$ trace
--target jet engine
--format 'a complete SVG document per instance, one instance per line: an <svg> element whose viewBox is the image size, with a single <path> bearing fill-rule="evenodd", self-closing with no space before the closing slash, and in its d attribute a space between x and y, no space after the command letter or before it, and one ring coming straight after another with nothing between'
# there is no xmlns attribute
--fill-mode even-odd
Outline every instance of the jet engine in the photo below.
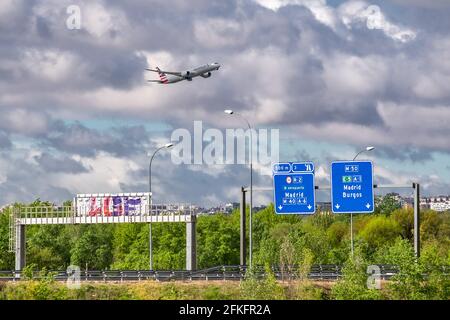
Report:
<svg viewBox="0 0 450 320"><path fill-rule="evenodd" d="M208 73L201 74L201 77L205 78L209 78L211 76L211 72L206 72Z"/></svg>
<svg viewBox="0 0 450 320"><path fill-rule="evenodd" d="M182 72L181 75L182 77L188 80L192 80L191 74L190 71L185 71L187 72Z"/></svg>

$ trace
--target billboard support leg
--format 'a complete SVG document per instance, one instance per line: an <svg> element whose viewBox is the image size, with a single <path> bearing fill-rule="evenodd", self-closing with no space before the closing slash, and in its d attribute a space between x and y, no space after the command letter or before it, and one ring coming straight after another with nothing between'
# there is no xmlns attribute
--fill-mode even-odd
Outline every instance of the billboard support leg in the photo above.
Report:
<svg viewBox="0 0 450 320"><path fill-rule="evenodd" d="M25 225L18 223L16 223L15 230L16 234L15 249L15 269L16 271L20 271L24 268L25 264L25 260L26 240L25 235L26 227Z"/></svg>
<svg viewBox="0 0 450 320"><path fill-rule="evenodd" d="M186 222L186 270L196 270L196 220L196 216L192 215L191 217L191 221L190 222Z"/></svg>

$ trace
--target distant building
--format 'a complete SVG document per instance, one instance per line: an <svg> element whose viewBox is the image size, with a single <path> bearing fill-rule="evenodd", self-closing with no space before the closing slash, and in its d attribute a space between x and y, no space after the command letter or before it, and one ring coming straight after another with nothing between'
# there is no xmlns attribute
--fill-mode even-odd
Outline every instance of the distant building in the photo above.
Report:
<svg viewBox="0 0 450 320"><path fill-rule="evenodd" d="M413 208L414 204L414 198L410 197L404 197L406 198L402 198L400 202L402 208L406 209Z"/></svg>
<svg viewBox="0 0 450 320"><path fill-rule="evenodd" d="M263 205L259 205L261 206L257 206L253 207L253 211L252 209L253 212L257 212L265 209L267 206Z"/></svg>
<svg viewBox="0 0 450 320"><path fill-rule="evenodd" d="M424 209L429 209L440 212L449 211L450 211L450 196L434 196L430 197L425 197L420 199L420 207Z"/></svg>
<svg viewBox="0 0 450 320"><path fill-rule="evenodd" d="M234 203L229 203L225 204L224 212L227 213L232 213L232 211L239 208L240 204L236 202L232 202Z"/></svg>

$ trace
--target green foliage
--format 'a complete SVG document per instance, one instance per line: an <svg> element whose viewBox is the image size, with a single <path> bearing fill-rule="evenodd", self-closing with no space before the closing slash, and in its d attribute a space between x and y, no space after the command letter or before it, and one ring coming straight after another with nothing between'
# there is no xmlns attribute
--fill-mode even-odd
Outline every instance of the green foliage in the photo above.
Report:
<svg viewBox="0 0 450 320"><path fill-rule="evenodd" d="M393 277L391 282L388 284L388 288L391 298L396 299L411 300L426 299L424 284L423 269L416 259L413 248L407 240L398 238L394 245L386 248L384 256L380 257L383 263L395 265L398 269L398 273Z"/></svg>
<svg viewBox="0 0 450 320"><path fill-rule="evenodd" d="M9 252L9 216L11 212L11 208L7 207L0 211L0 270L9 270L14 269L14 253Z"/></svg>
<svg viewBox="0 0 450 320"><path fill-rule="evenodd" d="M407 239L412 241L413 237L414 223L414 213L412 208L407 208L409 209L398 209L392 212L392 219L398 224L400 228L400 232L403 239Z"/></svg>
<svg viewBox="0 0 450 320"><path fill-rule="evenodd" d="M37 265L33 263L29 263L31 264L26 265L22 270L21 276L26 280L30 280L33 279L33 272L37 269Z"/></svg>
<svg viewBox="0 0 450 320"><path fill-rule="evenodd" d="M327 233L327 239L330 244L334 247L341 245L343 241L348 240L349 236L349 232L350 232L348 224L342 221L337 221L328 228Z"/></svg>
<svg viewBox="0 0 450 320"><path fill-rule="evenodd" d="M83 267L87 265L89 269L100 270L108 268L111 264L112 260L112 225L83 225L81 228L81 234L78 240L70 250L71 256L71 264Z"/></svg>
<svg viewBox="0 0 450 320"><path fill-rule="evenodd" d="M428 299L443 300L450 300L450 278L448 274L450 267L447 261L450 257L450 251L442 248L437 241L433 241L426 244L423 249L420 259L420 263L422 266L424 273L428 275L425 287L426 294Z"/></svg>
<svg viewBox="0 0 450 320"><path fill-rule="evenodd" d="M5 283L0 281L0 300L111 300L133 300L137 299L142 300L175 300L184 299L197 300L212 299L216 300L221 299L242 299L240 294L239 283L232 281L219 285L200 282L182 283L162 283L151 281L145 281L138 283L127 283L119 284L109 283L105 284L99 283L93 283L83 284L77 289L70 289L62 282L43 280L38 281L34 280L29 281L13 282Z"/></svg>
<svg viewBox="0 0 450 320"><path fill-rule="evenodd" d="M342 278L332 287L332 297L338 300L374 300L381 299L382 295L380 291L376 289L368 289L367 283L368 275L366 272L368 263L364 261L363 256L359 248L356 248L354 258L349 258L346 262L342 270Z"/></svg>
<svg viewBox="0 0 450 320"><path fill-rule="evenodd" d="M155 293L146 287L137 286L126 293L114 288L104 288L84 286L79 290L66 293L69 298L102 298L114 297L118 299L150 298L157 299L192 297L204 297L222 299L239 296L255 299L319 299L325 297L325 291L308 281L307 275L312 264L332 264L345 265L343 279L333 288L332 297L340 299L377 299L385 297L399 299L449 299L449 277L445 276L442 266L450 264L450 213L438 213L429 210L421 213L422 258L416 262L412 249L413 227L413 211L409 209L394 209L391 199L385 197L384 204L380 204L379 215L354 215L354 237L358 253L354 260L348 260L350 253L350 234L349 215L333 215L318 213L311 216L275 215L273 205L253 214L253 265L264 266L281 266L284 275L282 284L276 282L269 271L264 279L257 279L250 272L237 293L232 290L225 292L220 287L212 286L194 291L170 284ZM27 266L23 272L31 279L31 270L65 270L70 263L91 269L147 269L149 265L149 224L131 224L27 226ZM231 215L221 214L197 217L197 261L200 269L224 264L235 265L239 263L239 212L235 211ZM181 223L152 223L154 269L185 269L185 224ZM379 293L366 289L366 268L368 264L395 264L400 266L400 274ZM0 215L0 269L14 269L14 253L8 252L10 208L5 208ZM28 298L42 297L43 293L54 294L45 290L55 290L52 275L44 272L47 284L30 282L33 294L20 293L21 286L16 287L21 297ZM286 276L295 264L299 269L300 282ZM50 204L38 199L30 205L35 206ZM63 290L54 296L66 294Z"/></svg>
<svg viewBox="0 0 450 320"><path fill-rule="evenodd" d="M278 283L272 271L268 265L266 265L265 270L265 274L262 279L258 279L257 277L251 270L247 271L245 278L241 283L241 295L243 299L254 300L281 300L286 298L283 287Z"/></svg>
<svg viewBox="0 0 450 320"><path fill-rule="evenodd" d="M360 232L359 236L368 244L370 250L375 250L379 247L388 243L392 243L401 233L401 228L396 221L388 217L382 216L378 216L371 219L364 227Z"/></svg>
<svg viewBox="0 0 450 320"><path fill-rule="evenodd" d="M199 268L204 268L216 265L234 265L239 264L239 247L240 243L239 226L239 214L236 210L232 215L219 214L212 216L198 218L197 227L198 231L197 233L198 251L199 257L198 264Z"/></svg>
<svg viewBox="0 0 450 320"><path fill-rule="evenodd" d="M394 198L396 197L392 194L388 194L381 198L376 198L375 205L375 212L376 214L389 215L394 211L400 208L401 206L399 201Z"/></svg>

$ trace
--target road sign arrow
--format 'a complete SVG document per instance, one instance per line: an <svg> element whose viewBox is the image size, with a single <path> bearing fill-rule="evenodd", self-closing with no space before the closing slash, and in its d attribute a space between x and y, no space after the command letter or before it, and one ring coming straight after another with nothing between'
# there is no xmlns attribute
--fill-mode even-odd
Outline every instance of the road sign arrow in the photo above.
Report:
<svg viewBox="0 0 450 320"><path fill-rule="evenodd" d="M341 205L337 204L335 205L336 209L339 209L341 207L339 206Z"/></svg>
<svg viewBox="0 0 450 320"><path fill-rule="evenodd" d="M278 210L282 210L283 206L280 205L278 208L280 209Z"/></svg>
<svg viewBox="0 0 450 320"><path fill-rule="evenodd" d="M368 202L366 205L366 206L368 210L371 206Z"/></svg>
<svg viewBox="0 0 450 320"><path fill-rule="evenodd" d="M308 205L308 209L311 210L312 206L310 205Z"/></svg>

